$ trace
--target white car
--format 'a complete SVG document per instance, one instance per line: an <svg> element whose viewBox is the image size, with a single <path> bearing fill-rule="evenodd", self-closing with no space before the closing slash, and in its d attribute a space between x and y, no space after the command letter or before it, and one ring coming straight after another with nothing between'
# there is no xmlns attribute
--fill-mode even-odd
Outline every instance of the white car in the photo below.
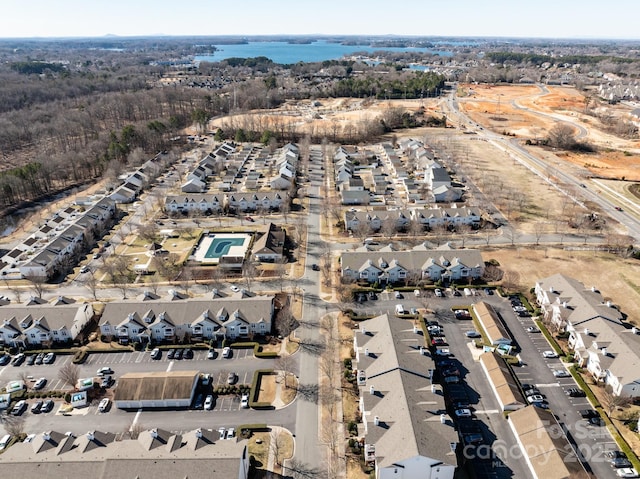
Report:
<svg viewBox="0 0 640 479"><path fill-rule="evenodd" d="M435 289L435 296L438 297L442 297L443 295L442 290L440 289Z"/></svg>
<svg viewBox="0 0 640 479"><path fill-rule="evenodd" d="M465 409L459 409L455 410L455 415L460 418L467 418L472 417L472 414L470 409Z"/></svg>
<svg viewBox="0 0 640 479"><path fill-rule="evenodd" d="M99 376L114 374L114 372L110 367L106 366L99 369L98 369L96 374Z"/></svg>
<svg viewBox="0 0 640 479"><path fill-rule="evenodd" d="M222 353L222 357L226 359L230 357L231 355L231 348L229 347L224 347Z"/></svg>
<svg viewBox="0 0 640 479"><path fill-rule="evenodd" d="M436 350L435 354L439 356L443 356L446 357L451 356L451 353L449 349L447 348L441 348Z"/></svg>
<svg viewBox="0 0 640 479"><path fill-rule="evenodd" d="M240 288L234 285L231 285L230 287L231 291L235 293L240 292Z"/></svg>
<svg viewBox="0 0 640 479"><path fill-rule="evenodd" d="M564 370L554 370L553 373L554 376L558 378L561 378L570 377L571 375L568 371Z"/></svg>
<svg viewBox="0 0 640 479"><path fill-rule="evenodd" d="M100 402L98 406L98 411L102 413L106 412L108 409L109 408L110 402L109 398L103 398Z"/></svg>
<svg viewBox="0 0 640 479"><path fill-rule="evenodd" d="M47 379L43 377L40 377L36 382L33 387L33 389L38 390L42 389L46 384L47 383Z"/></svg>
<svg viewBox="0 0 640 479"><path fill-rule="evenodd" d="M226 431L224 427L220 427L218 430L220 440L224 439Z"/></svg>
<svg viewBox="0 0 640 479"><path fill-rule="evenodd" d="M543 396L538 394L534 394L534 395L527 396L527 401L530 403L535 403L544 402L544 398Z"/></svg>
<svg viewBox="0 0 640 479"><path fill-rule="evenodd" d="M231 427L226 430L225 439L230 440L234 438L235 436L235 428L233 427Z"/></svg>
<svg viewBox="0 0 640 479"><path fill-rule="evenodd" d="M534 326L531 326L526 328L526 331L530 333L537 333L542 332L538 328Z"/></svg>
<svg viewBox="0 0 640 479"><path fill-rule="evenodd" d="M476 338L481 337L481 335L478 331L472 330L465 332L465 336L469 338Z"/></svg>
<svg viewBox="0 0 640 479"><path fill-rule="evenodd" d="M246 393L242 395L241 400L241 408L249 408L249 395Z"/></svg>
<svg viewBox="0 0 640 479"><path fill-rule="evenodd" d="M204 403L204 409L207 410L211 410L213 406L213 396L211 395L207 395L207 396Z"/></svg>
<svg viewBox="0 0 640 479"><path fill-rule="evenodd" d="M637 478L638 476L638 472L633 468L621 468L616 470L616 474L618 477L625 478Z"/></svg>
<svg viewBox="0 0 640 479"><path fill-rule="evenodd" d="M553 351L549 350L542 352L542 356L545 358L558 358L558 355Z"/></svg>
<svg viewBox="0 0 640 479"><path fill-rule="evenodd" d="M420 295L420 291L419 289L415 289L414 291L414 295L417 297L421 296Z"/></svg>

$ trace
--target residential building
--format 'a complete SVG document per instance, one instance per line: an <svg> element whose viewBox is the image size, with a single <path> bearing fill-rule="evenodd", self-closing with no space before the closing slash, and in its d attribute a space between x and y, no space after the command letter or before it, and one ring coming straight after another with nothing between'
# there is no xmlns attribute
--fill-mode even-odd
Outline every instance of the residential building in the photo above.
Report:
<svg viewBox="0 0 640 479"><path fill-rule="evenodd" d="M63 301L58 301L54 304L34 302L30 305L8 305L0 306L0 344L5 346L22 347L49 347L55 344L65 344L76 339L94 315L93 309L90 303L76 303L68 304Z"/></svg>
<svg viewBox="0 0 640 479"><path fill-rule="evenodd" d="M286 237L286 231L273 223L270 223L267 230L253 245L252 252L254 259L258 262L267 262L274 263L282 261L284 257L284 248Z"/></svg>
<svg viewBox="0 0 640 479"><path fill-rule="evenodd" d="M344 252L341 256L341 276L344 281L365 280L370 283L389 283L425 281L461 282L466 281L472 281L481 277L484 271L484 263L478 250L461 249L457 250L446 249L426 250L413 249L406 251L370 251Z"/></svg>
<svg viewBox="0 0 640 479"><path fill-rule="evenodd" d="M222 477L232 479L247 479L249 472L249 459L246 440L223 440L217 430L201 428L180 433L171 432L158 428L141 431L135 439L126 436L121 438L117 434L93 430L78 436L69 432L63 433L53 430L29 436L27 441L15 443L0 454L0 466L5 476L14 479L27 479L40 476L55 478L88 477L99 479L124 478L153 479L187 477L195 478Z"/></svg>
<svg viewBox="0 0 640 479"><path fill-rule="evenodd" d="M611 387L613 394L632 397L640 397L640 335L637 328L633 328L623 320L623 314L615 308L611 302L604 299L596 287L587 288L581 282L561 274L557 274L536 282L535 288L536 297L545 319L552 327L569 333L568 346L574 353L575 360L590 373L595 380Z"/></svg>
<svg viewBox="0 0 640 479"><path fill-rule="evenodd" d="M360 395L360 410L362 417L365 461L374 465L377 479L453 479L456 468L459 440L453 421L447 414L442 386L432 383L429 371L435 369L434 360L425 353L424 337L419 329L408 327L406 322L391 318L385 314L360 323L360 329L354 333L355 368Z"/></svg>
<svg viewBox="0 0 640 479"><path fill-rule="evenodd" d="M106 304L99 325L101 335L117 339L120 343L140 342L171 343L188 340L196 341L247 338L257 335L265 335L271 333L274 314L274 296L261 296L245 297L239 294L228 297L209 299L202 298L159 300L147 298L143 300L110 302Z"/></svg>
<svg viewBox="0 0 640 479"><path fill-rule="evenodd" d="M175 196L167 196L165 199L165 210L169 213L194 213L203 214L209 212L219 212L223 209L225 200L224 195L194 194L193 195Z"/></svg>

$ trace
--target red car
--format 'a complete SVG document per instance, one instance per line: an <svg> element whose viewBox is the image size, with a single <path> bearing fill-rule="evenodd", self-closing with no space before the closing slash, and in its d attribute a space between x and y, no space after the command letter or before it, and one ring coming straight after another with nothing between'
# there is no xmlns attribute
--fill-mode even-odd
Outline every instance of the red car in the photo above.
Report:
<svg viewBox="0 0 640 479"><path fill-rule="evenodd" d="M445 339L441 337L437 337L432 339L432 344L435 345L446 345L447 343Z"/></svg>
<svg viewBox="0 0 640 479"><path fill-rule="evenodd" d="M247 217L246 215L245 220L252 222L254 222L254 219L252 217L248 216Z"/></svg>

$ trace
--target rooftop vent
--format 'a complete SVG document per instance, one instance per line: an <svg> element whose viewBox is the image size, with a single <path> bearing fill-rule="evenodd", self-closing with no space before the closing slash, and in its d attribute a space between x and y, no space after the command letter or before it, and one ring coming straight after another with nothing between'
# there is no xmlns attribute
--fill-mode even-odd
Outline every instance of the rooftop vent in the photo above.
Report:
<svg viewBox="0 0 640 479"><path fill-rule="evenodd" d="M443 424L445 424L447 420L446 414L441 414L440 417L440 422Z"/></svg>
<svg viewBox="0 0 640 479"><path fill-rule="evenodd" d="M374 424L375 426L379 426L380 422L380 420L379 416L375 416L374 419Z"/></svg>
<svg viewBox="0 0 640 479"><path fill-rule="evenodd" d="M95 439L94 431L90 431L88 432L87 432L86 436L89 441L94 441Z"/></svg>
<svg viewBox="0 0 640 479"><path fill-rule="evenodd" d="M371 395L375 394L375 389L373 385L371 385L369 389L369 391Z"/></svg>

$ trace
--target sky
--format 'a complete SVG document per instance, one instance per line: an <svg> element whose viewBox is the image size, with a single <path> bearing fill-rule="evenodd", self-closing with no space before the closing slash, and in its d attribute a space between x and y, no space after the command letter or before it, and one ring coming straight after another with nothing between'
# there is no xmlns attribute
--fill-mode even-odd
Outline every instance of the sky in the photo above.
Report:
<svg viewBox="0 0 640 479"><path fill-rule="evenodd" d="M324 34L494 37L640 39L640 0L463 0L385 0L203 0L187 1L165 0L0 0L0 38L15 37L77 37L172 35L287 35Z"/></svg>

